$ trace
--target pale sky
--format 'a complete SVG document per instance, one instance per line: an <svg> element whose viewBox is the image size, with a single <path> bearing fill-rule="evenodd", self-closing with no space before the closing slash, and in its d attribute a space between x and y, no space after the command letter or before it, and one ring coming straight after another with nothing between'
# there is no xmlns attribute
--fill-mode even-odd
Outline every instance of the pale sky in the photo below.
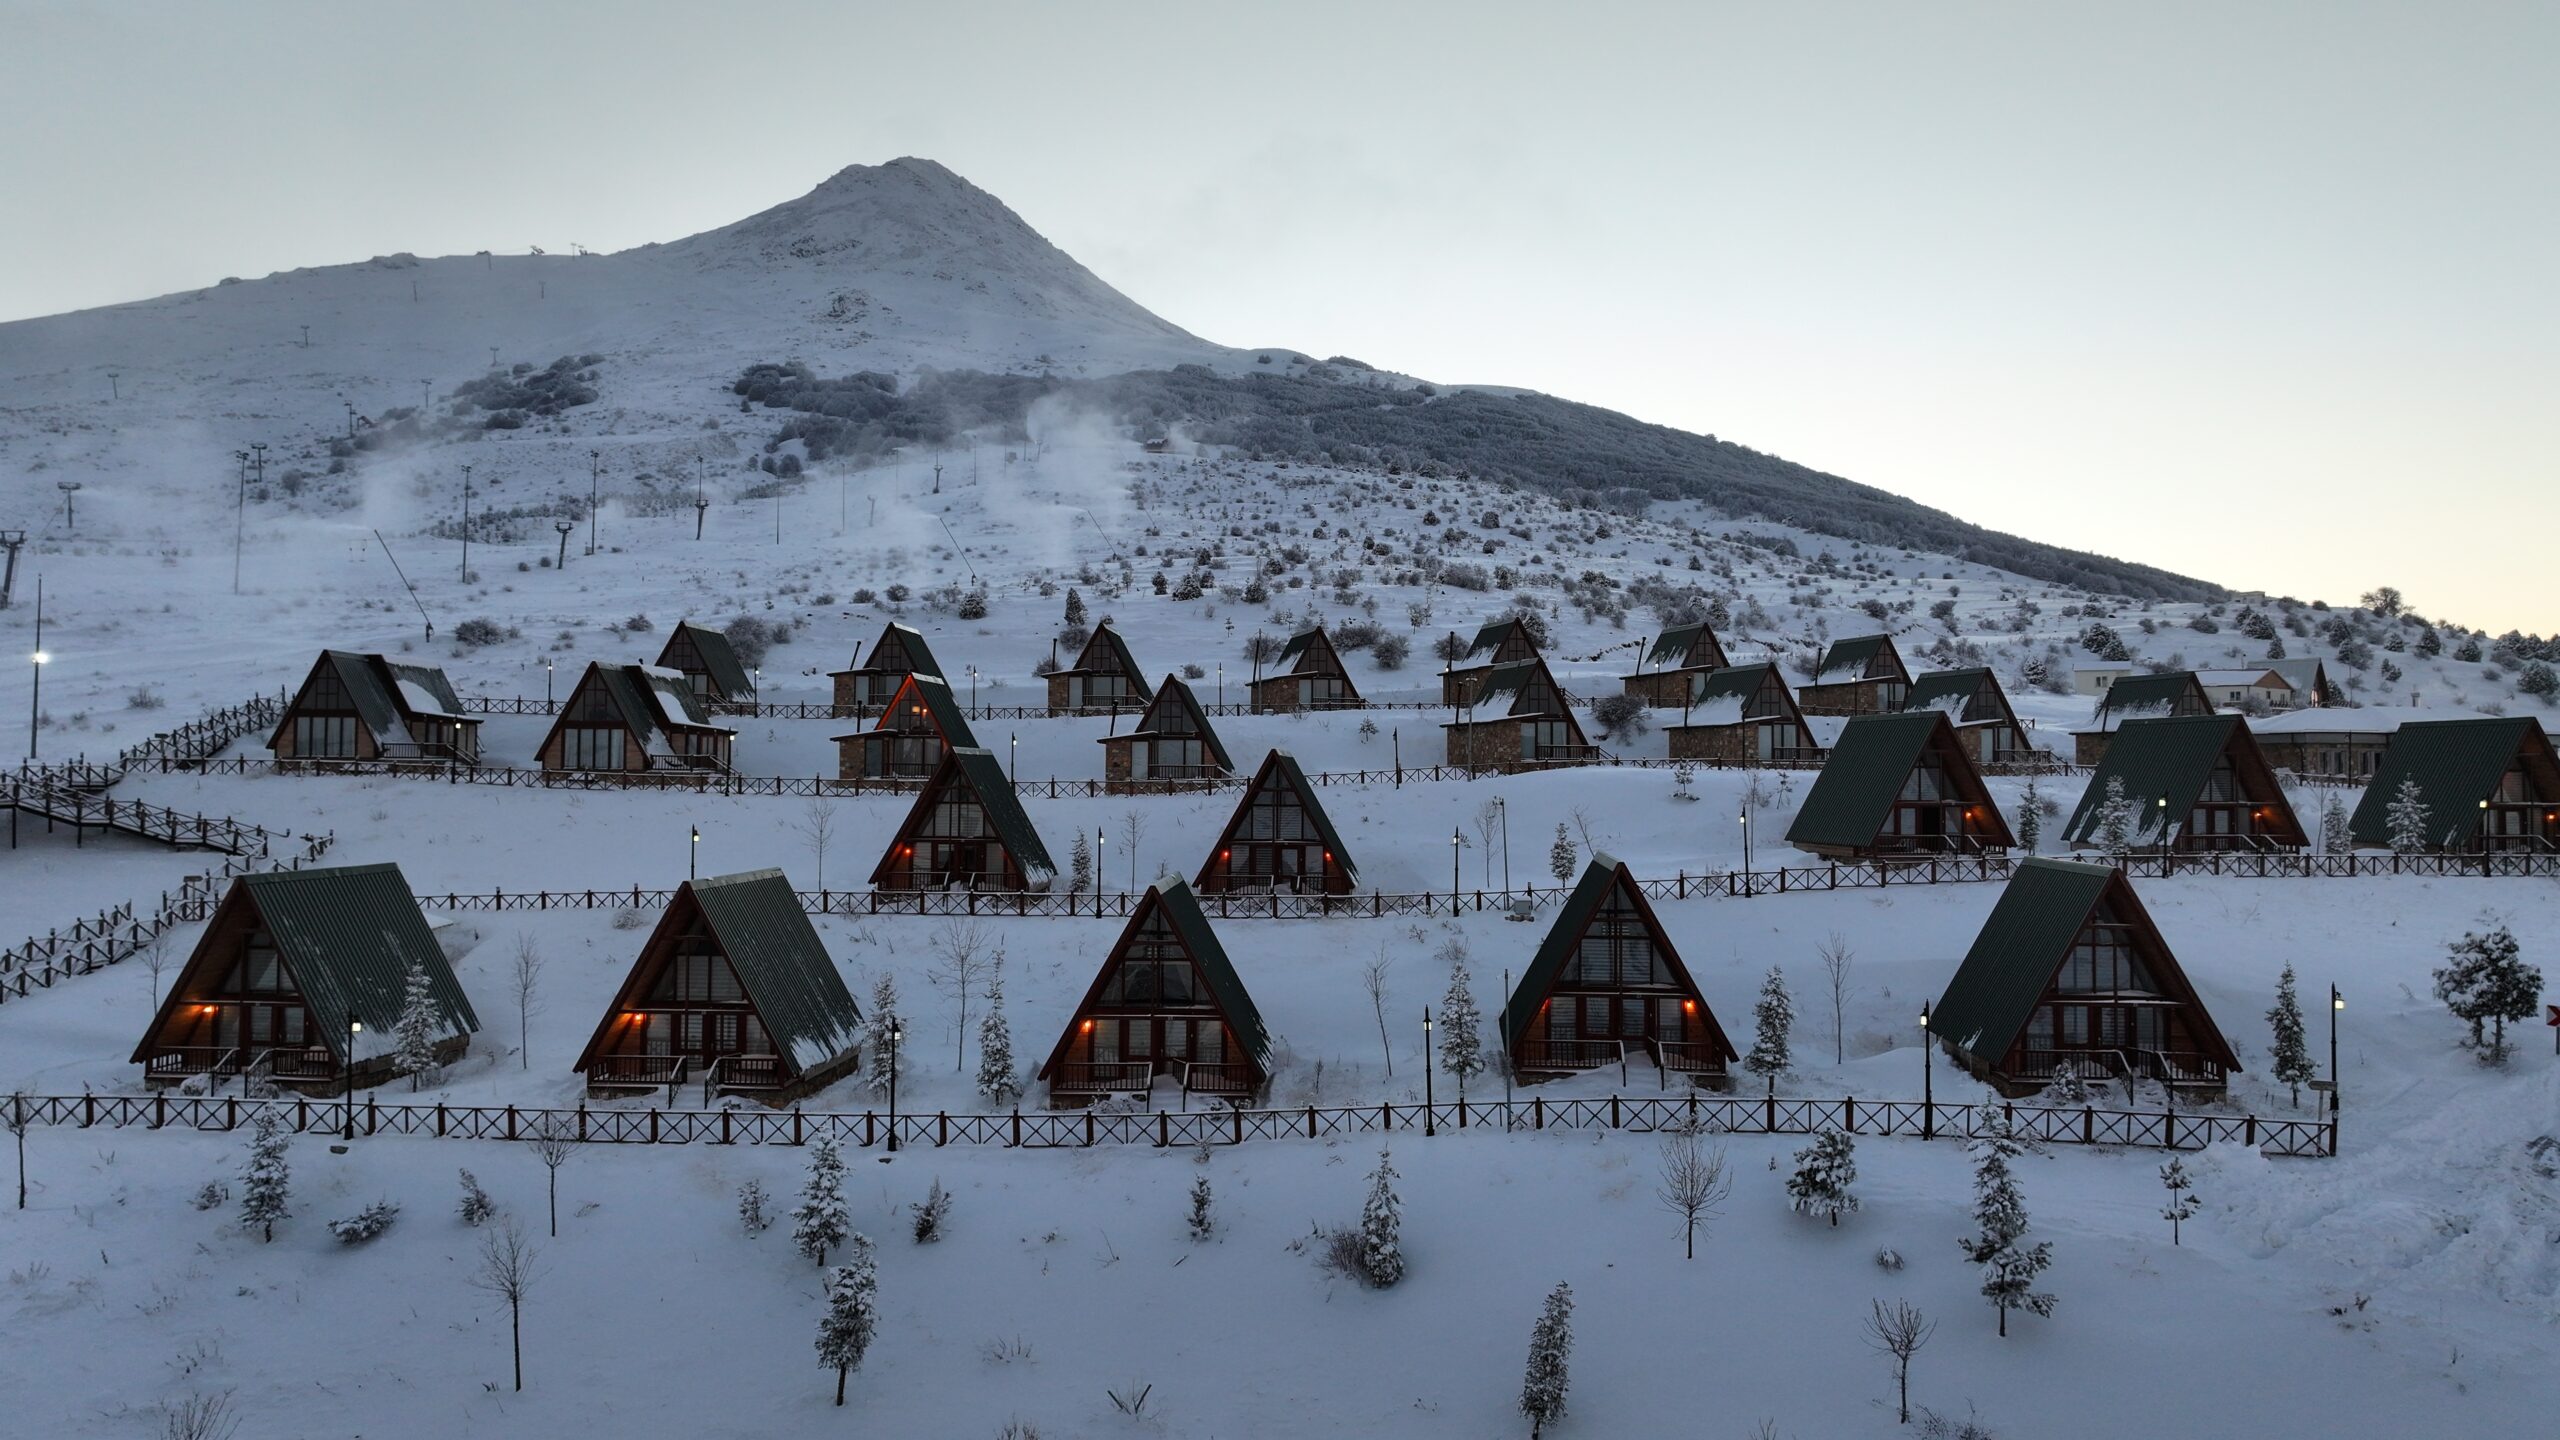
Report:
<svg viewBox="0 0 2560 1440"><path fill-rule="evenodd" d="M69 4L0 1L0 319L45 314L387 252L616 248L707 230L802 193L843 165L926 155L972 179L1140 304L1211 340L1340 354L1440 380L1520 384L1768 450L2012 531L2247 587L2339 601L2393 582L2423 611L2498 630L2560 631L2549 559L2560 503L2560 5L2420 4L1058 4Z"/></svg>

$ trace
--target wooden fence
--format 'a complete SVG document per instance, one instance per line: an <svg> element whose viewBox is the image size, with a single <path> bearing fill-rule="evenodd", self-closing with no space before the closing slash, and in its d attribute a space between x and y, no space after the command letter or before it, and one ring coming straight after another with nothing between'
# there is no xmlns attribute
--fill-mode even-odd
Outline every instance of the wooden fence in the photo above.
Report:
<svg viewBox="0 0 2560 1440"><path fill-rule="evenodd" d="M1027 1149L1132 1146L1170 1147L1400 1133L1431 1137L1474 1130L1658 1132L1694 1125L1708 1133L1799 1135L1835 1130L1854 1135L1926 1139L1971 1139L1997 1111L2022 1140L2041 1144L2184 1150L2236 1143L2274 1156L2321 1157L2337 1154L2337 1121L2274 1119L2214 1112L2128 1111L2025 1105L1734 1097L1692 1090L1682 1095L1545 1098L1254 1109L1213 1105L1197 1111L1086 1110L991 1114L778 1111L752 1105L713 1109L551 1108L381 1103L373 1093L351 1102L299 1096L269 1099L169 1094L0 1097L30 1126L230 1132L271 1106L294 1133L385 1135L508 1142L551 1132L586 1144L735 1144L798 1146L822 1136L860 1148L940 1148L957 1145Z"/></svg>

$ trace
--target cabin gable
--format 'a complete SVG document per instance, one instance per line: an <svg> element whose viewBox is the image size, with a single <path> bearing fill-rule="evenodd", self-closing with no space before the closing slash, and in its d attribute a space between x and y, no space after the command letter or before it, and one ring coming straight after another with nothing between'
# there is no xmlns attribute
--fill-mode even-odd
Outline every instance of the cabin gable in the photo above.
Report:
<svg viewBox="0 0 2560 1440"><path fill-rule="evenodd" d="M1737 1054L1628 869L1612 857L1595 855L1503 1008L1502 1036L1517 1073L1559 1074L1618 1063L1623 1053L1658 1062L1660 1069L1710 1081L1720 1080Z"/></svg>
<svg viewBox="0 0 2560 1440"><path fill-rule="evenodd" d="M1272 750L1255 773L1195 879L1202 893L1226 893L1248 890L1283 890L1296 893L1347 894L1356 886L1357 867L1298 763L1286 751Z"/></svg>
<svg viewBox="0 0 2560 1440"><path fill-rule="evenodd" d="M1052 1103L1080 1103L1114 1092L1145 1092L1160 1074L1172 1073L1185 1090L1243 1098L1257 1091L1268 1077L1269 1041L1262 1019L1187 887L1177 880L1151 887L1109 951L1037 1076L1050 1084Z"/></svg>

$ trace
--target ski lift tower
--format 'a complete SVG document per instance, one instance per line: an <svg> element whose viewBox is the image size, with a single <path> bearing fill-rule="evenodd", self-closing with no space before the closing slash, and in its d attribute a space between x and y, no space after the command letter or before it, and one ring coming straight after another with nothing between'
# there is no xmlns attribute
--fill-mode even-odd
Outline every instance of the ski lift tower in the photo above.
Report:
<svg viewBox="0 0 2560 1440"><path fill-rule="evenodd" d="M14 578L20 550L26 541L26 531L22 530L0 530L0 550L5 550L5 567L0 569L0 611L9 608L14 585Z"/></svg>
<svg viewBox="0 0 2560 1440"><path fill-rule="evenodd" d="M65 495L66 515L66 528L76 532L76 515L75 502L76 492L82 488L82 483L75 481L58 481L56 486Z"/></svg>

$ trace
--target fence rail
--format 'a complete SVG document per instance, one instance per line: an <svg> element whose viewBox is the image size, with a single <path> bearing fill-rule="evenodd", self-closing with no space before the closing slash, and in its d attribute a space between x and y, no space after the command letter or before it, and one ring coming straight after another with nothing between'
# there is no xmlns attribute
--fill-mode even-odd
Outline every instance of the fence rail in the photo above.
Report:
<svg viewBox="0 0 2560 1440"><path fill-rule="evenodd" d="M1976 1136L1996 1111L2022 1140L2043 1144L2183 1150L2237 1143L2274 1156L2323 1157L2337 1154L2337 1121L2273 1119L2215 1112L2127 1111L2029 1105L1721 1096L1693 1090L1683 1095L1523 1099L1255 1109L1217 1105L1188 1111L1098 1109L981 1114L782 1111L747 1105L712 1109L546 1108L381 1103L372 1094L352 1103L300 1096L269 1099L168 1094L0 1097L29 1126L230 1132L271 1106L293 1132L513 1140L551 1132L588 1144L734 1144L799 1146L822 1136L859 1148L922 1147L1078 1148L1105 1145L1190 1146L1400 1132L1666 1131L1693 1125L1711 1133L1797 1135L1832 1129L1855 1135L1960 1139Z"/></svg>

